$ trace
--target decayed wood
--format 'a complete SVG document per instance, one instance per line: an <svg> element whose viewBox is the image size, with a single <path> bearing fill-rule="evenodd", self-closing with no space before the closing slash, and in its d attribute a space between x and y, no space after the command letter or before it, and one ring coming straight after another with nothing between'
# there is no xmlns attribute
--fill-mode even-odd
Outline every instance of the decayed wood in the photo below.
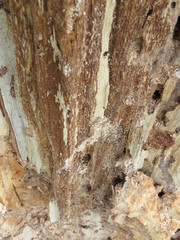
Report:
<svg viewBox="0 0 180 240"><path fill-rule="evenodd" d="M19 87L14 95L14 77L11 81L11 96L16 98L23 104L23 110L31 127L25 130L33 139L33 129L37 137L43 167L50 175L53 182L54 200L50 202L50 213L53 205L58 212L57 217L61 224L60 235L63 239L86 239L91 236L95 239L169 239L179 226L179 214L178 210L179 196L179 179L177 169L179 165L179 155L178 151L179 141L178 129L179 125L179 73L180 44L179 39L179 17L180 7L178 1L159 0L139 1L121 1L117 0L95 1L91 0L63 1L6 1L9 25L13 31ZM147 211L155 223L150 224L146 215ZM147 199L154 202L146 206ZM1 75L5 74L3 69Z"/></svg>
<svg viewBox="0 0 180 240"><path fill-rule="evenodd" d="M0 108L2 112L2 113L6 120L9 126L9 143L10 143L12 148L17 155L17 156L20 160L21 158L18 148L16 138L14 134L13 128L12 127L11 122L7 113L6 109L4 105L3 96L2 98L1 90L0 93Z"/></svg>

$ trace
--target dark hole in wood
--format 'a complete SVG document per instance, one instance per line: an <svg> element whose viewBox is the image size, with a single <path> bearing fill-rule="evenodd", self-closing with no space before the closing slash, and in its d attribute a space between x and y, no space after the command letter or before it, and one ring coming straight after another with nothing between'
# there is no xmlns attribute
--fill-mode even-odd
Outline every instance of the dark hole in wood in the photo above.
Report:
<svg viewBox="0 0 180 240"><path fill-rule="evenodd" d="M114 187L119 184L121 184L123 187L123 183L124 184L126 180L125 179L126 176L122 171L121 175L116 176L113 180L112 183L112 184Z"/></svg>
<svg viewBox="0 0 180 240"><path fill-rule="evenodd" d="M83 164L88 164L91 159L91 154L90 153L86 153L83 157L82 160Z"/></svg>
<svg viewBox="0 0 180 240"><path fill-rule="evenodd" d="M143 29L144 27L146 22L149 16L151 16L153 12L153 8L151 8L148 12L146 16L145 20L142 26Z"/></svg>
<svg viewBox="0 0 180 240"><path fill-rule="evenodd" d="M107 240L112 240L112 238L110 237L108 237Z"/></svg>
<svg viewBox="0 0 180 240"><path fill-rule="evenodd" d="M171 4L171 8L174 9L176 6L176 2L172 2Z"/></svg>
<svg viewBox="0 0 180 240"><path fill-rule="evenodd" d="M10 9L9 11L6 7L4 10L7 14L10 14Z"/></svg>
<svg viewBox="0 0 180 240"><path fill-rule="evenodd" d="M170 58L169 61L169 63L173 63L174 59L172 58Z"/></svg>
<svg viewBox="0 0 180 240"><path fill-rule="evenodd" d="M161 97L161 92L163 91L159 90L155 90L155 91L152 96L152 99L156 101L160 99Z"/></svg>
<svg viewBox="0 0 180 240"><path fill-rule="evenodd" d="M160 184L158 183L154 183L154 187L160 186Z"/></svg>
<svg viewBox="0 0 180 240"><path fill-rule="evenodd" d="M56 56L56 62L58 66L60 64L60 60L59 56Z"/></svg>
<svg viewBox="0 0 180 240"><path fill-rule="evenodd" d="M86 187L88 192L92 191L90 190L92 189L90 184L89 183Z"/></svg>
<svg viewBox="0 0 180 240"><path fill-rule="evenodd" d="M147 14L147 17L152 15L153 11L152 7Z"/></svg>
<svg viewBox="0 0 180 240"><path fill-rule="evenodd" d="M180 103L180 96L177 96L175 100L175 102Z"/></svg>
<svg viewBox="0 0 180 240"><path fill-rule="evenodd" d="M173 36L173 40L176 41L180 41L180 16L179 16L176 24L174 29Z"/></svg>
<svg viewBox="0 0 180 240"><path fill-rule="evenodd" d="M162 191L158 193L158 197L161 198L165 193Z"/></svg>
<svg viewBox="0 0 180 240"><path fill-rule="evenodd" d="M81 227L87 229L89 227L86 225L78 225Z"/></svg>
<svg viewBox="0 0 180 240"><path fill-rule="evenodd" d="M109 52L107 51L106 50L103 54L103 56L107 56Z"/></svg>
<svg viewBox="0 0 180 240"><path fill-rule="evenodd" d="M126 152L126 148L123 149L123 153L125 156Z"/></svg>
<svg viewBox="0 0 180 240"><path fill-rule="evenodd" d="M57 46L59 50L60 48L60 46L58 41L57 40Z"/></svg>
<svg viewBox="0 0 180 240"><path fill-rule="evenodd" d="M179 133L180 131L180 127L177 127L175 130L176 133Z"/></svg>

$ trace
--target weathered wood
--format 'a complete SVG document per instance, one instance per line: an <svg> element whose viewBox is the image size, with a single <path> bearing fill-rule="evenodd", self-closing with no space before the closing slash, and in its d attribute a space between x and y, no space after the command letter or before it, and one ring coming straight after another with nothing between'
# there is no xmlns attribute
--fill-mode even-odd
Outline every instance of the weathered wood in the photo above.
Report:
<svg viewBox="0 0 180 240"><path fill-rule="evenodd" d="M47 186L52 180L53 195L48 196L51 222L60 221L60 228L55 228L62 239L169 239L180 226L178 205L180 200L179 191L179 128L180 56L179 21L180 5L178 1L159 0L155 1L131 0L100 0L54 1L50 0L26 1L18 1L5 1L8 29L13 35L14 50L16 61L15 65L17 70L11 71L11 79L8 83L10 88L10 96L6 97L3 89L5 108L9 97L22 104L22 109L17 112L25 118L28 124L23 131L27 139L33 140L33 145L26 143L22 146L16 141L22 160L26 160L21 149L25 146L27 150L27 158L35 165L40 176L46 176ZM18 125L15 121L13 126L16 135ZM0 74L3 81L5 71ZM58 211L54 216L52 211ZM6 14L1 10L1 15ZM43 191L46 196L48 191ZM12 117L8 117L12 123Z"/></svg>

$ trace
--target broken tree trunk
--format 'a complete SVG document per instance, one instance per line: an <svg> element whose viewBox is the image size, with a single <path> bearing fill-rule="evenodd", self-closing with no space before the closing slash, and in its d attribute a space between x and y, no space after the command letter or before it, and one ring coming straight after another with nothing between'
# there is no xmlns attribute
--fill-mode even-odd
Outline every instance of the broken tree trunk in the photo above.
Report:
<svg viewBox="0 0 180 240"><path fill-rule="evenodd" d="M95 239L164 240L178 237L178 230L180 226L180 184L179 169L180 153L179 149L180 139L180 97L180 1L159 0L155 1L132 0L110 0L96 1L90 0L62 1L48 0L28 1L24 0L12 1L5 0L0 3L0 19L1 24L0 43L1 79L0 84L1 92L0 139L2 147L0 159L0 181L1 219L2 225L0 234L11 239Z"/></svg>

